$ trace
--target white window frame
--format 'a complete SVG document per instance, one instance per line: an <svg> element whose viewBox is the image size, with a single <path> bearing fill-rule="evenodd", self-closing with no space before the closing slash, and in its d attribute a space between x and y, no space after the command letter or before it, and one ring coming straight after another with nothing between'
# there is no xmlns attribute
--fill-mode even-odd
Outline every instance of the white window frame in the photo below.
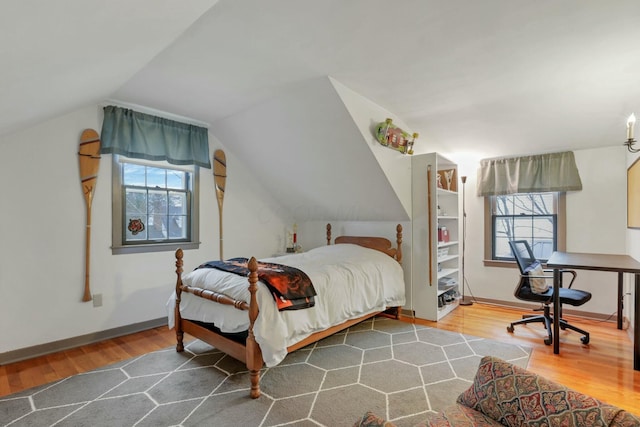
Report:
<svg viewBox="0 0 640 427"><path fill-rule="evenodd" d="M494 248L493 211L492 196L485 196L484 208L485 206L484 223L485 240L484 251L484 265L494 267L516 267L515 260L509 260L493 259ZM556 192L555 204L556 206L556 243L558 251L566 251L566 192Z"/></svg>
<svg viewBox="0 0 640 427"><path fill-rule="evenodd" d="M178 248L187 249L199 249L199 238L199 167L194 165L182 166L173 165L163 161L151 161L140 159L133 159L113 154L112 160L112 254L121 254L144 253L166 251L173 251ZM123 239L124 231L127 226L124 222L124 218L122 202L123 191L122 172L122 165L121 158L127 162L160 168L175 169L192 172L192 190L190 211L191 215L190 221L191 227L189 240L176 242L147 242L135 244L124 244Z"/></svg>

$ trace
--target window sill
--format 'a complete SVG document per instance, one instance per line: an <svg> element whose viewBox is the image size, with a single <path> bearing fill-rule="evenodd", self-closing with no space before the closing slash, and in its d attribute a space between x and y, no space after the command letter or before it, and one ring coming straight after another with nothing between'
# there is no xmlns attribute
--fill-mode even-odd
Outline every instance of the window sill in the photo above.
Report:
<svg viewBox="0 0 640 427"><path fill-rule="evenodd" d="M489 267L508 268L517 268L516 262L514 261L510 261L488 260L484 260L483 262L485 267Z"/></svg>
<svg viewBox="0 0 640 427"><path fill-rule="evenodd" d="M157 252L174 251L180 248L184 250L198 249L201 242L179 242L177 243L164 243L140 245L118 246L112 246L112 255L147 253Z"/></svg>

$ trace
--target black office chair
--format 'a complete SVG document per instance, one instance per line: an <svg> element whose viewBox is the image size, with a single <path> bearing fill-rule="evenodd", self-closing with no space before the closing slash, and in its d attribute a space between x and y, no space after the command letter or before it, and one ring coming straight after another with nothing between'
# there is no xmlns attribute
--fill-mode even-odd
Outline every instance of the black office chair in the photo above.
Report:
<svg viewBox="0 0 640 427"><path fill-rule="evenodd" d="M517 298L524 301L542 303L543 315L523 315L522 320L513 322L507 328L508 332L513 333L515 325L533 323L543 323L548 332L548 337L543 341L547 345L551 345L553 341L552 329L553 319L550 313L550 305L553 301L553 275L535 275L531 273L535 270L538 274L541 269L541 264L535 257L527 240L516 240L508 242L519 267L521 274L519 283L514 293ZM583 305L591 299L591 293L582 290L570 289L577 275L574 270L561 270L561 274L568 273L573 275L568 287L559 288L560 296L560 308L564 304L575 306ZM561 318L561 311L559 325L562 330L569 329L582 334L581 341L585 345L589 343L589 333L570 324ZM551 285L544 293L534 293L532 289L532 281L537 280L548 280ZM546 273L554 270L541 270Z"/></svg>

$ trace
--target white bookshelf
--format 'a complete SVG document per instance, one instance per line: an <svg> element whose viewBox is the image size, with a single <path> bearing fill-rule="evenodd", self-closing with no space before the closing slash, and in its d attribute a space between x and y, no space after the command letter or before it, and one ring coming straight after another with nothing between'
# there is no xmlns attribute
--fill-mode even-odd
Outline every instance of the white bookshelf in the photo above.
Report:
<svg viewBox="0 0 640 427"><path fill-rule="evenodd" d="M459 240L462 236L460 230L460 223L458 215L459 195L457 190L460 186L457 167L455 163L436 153L413 155L412 160L412 269L410 304L416 317L434 321L439 320L458 307L461 282L461 246ZM438 171L455 171L449 187L447 183L440 180L444 188L438 188ZM447 228L449 238L447 242L438 240L438 226Z"/></svg>

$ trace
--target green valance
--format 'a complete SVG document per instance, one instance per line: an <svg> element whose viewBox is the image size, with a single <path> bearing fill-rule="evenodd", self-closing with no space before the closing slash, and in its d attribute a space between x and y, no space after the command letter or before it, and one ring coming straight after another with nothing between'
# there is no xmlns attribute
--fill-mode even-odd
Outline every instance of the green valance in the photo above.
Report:
<svg viewBox="0 0 640 427"><path fill-rule="evenodd" d="M482 196L503 195L521 193L550 192L561 192L582 190L582 185L573 152L555 153L509 158L488 159L482 160L478 174L477 195Z"/></svg>
<svg viewBox="0 0 640 427"><path fill-rule="evenodd" d="M104 106L104 118L101 135L101 153L122 155L132 158L138 158L155 161L165 160L169 163L179 165L196 165L206 168L211 168L209 157L208 132L206 128L179 122L115 106Z"/></svg>

